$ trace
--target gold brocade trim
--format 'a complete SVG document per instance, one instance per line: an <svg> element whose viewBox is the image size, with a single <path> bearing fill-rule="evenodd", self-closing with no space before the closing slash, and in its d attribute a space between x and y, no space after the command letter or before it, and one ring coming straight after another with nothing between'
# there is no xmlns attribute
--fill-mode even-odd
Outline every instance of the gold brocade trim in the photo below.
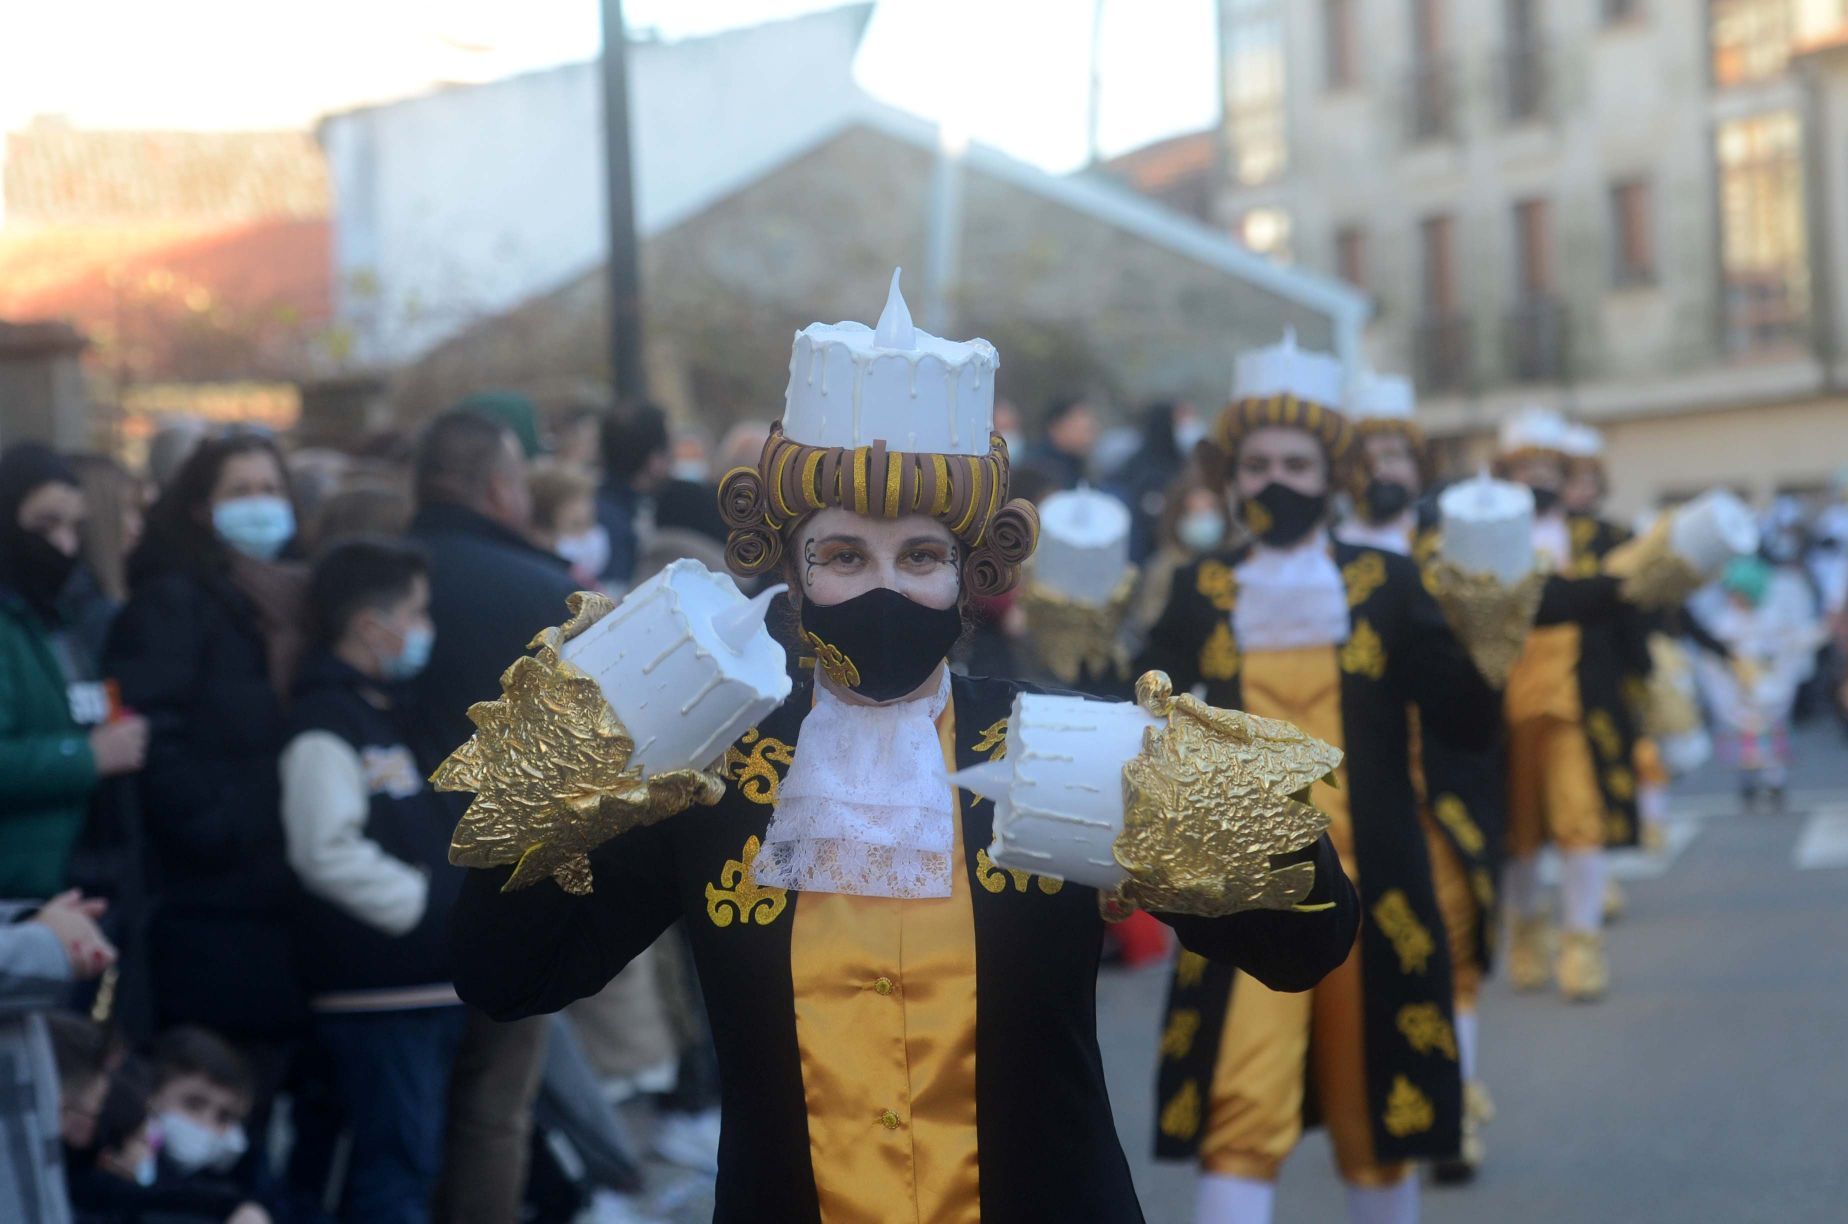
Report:
<svg viewBox="0 0 1848 1224"><path fill-rule="evenodd" d="M1436 951L1436 945L1429 931L1417 917L1402 889L1393 888L1385 892L1371 910L1376 924L1390 941L1399 960L1402 973L1426 973L1430 956Z"/></svg>
<svg viewBox="0 0 1848 1224"><path fill-rule="evenodd" d="M1202 981L1208 962L1205 957L1190 951L1183 950L1177 959L1175 969L1175 985L1185 988L1195 987Z"/></svg>
<svg viewBox="0 0 1848 1224"><path fill-rule="evenodd" d="M1349 607L1357 607L1368 599L1387 579L1387 569L1383 556L1376 552L1368 551L1342 567L1341 574L1346 588Z"/></svg>
<svg viewBox="0 0 1848 1224"><path fill-rule="evenodd" d="M1537 567L1514 585L1506 585L1490 574L1463 570L1442 559L1424 568L1425 584L1440 606L1451 629L1464 646L1480 674L1495 688L1505 687L1533 629L1545 585L1546 573Z"/></svg>
<svg viewBox="0 0 1848 1224"><path fill-rule="evenodd" d="M1202 1017L1198 1009L1182 1008L1174 1011L1169 1017L1160 1041L1159 1052L1161 1057L1176 1060L1185 1058L1191 1050L1201 1025Z"/></svg>
<svg viewBox="0 0 1848 1224"><path fill-rule="evenodd" d="M1435 1109L1429 1098L1404 1075L1397 1075L1389 1094L1382 1120L1387 1132L1398 1139L1428 1131L1435 1123Z"/></svg>
<svg viewBox="0 0 1848 1224"><path fill-rule="evenodd" d="M517 659L502 676L502 696L468 710L477 731L439 766L430 779L437 790L476 794L454 831L449 858L455 865L478 868L515 865L504 891L523 888L551 876L568 893L585 896L593 890L589 851L629 830L657 822L696 803L715 805L724 794L724 779L714 770L682 769L643 779L639 767L631 767L634 739L605 699L596 680L561 658L562 646L612 610L615 604L602 594L579 592L566 601L572 616L563 626L545 629L530 645L537 653Z"/></svg>
<svg viewBox="0 0 1848 1224"><path fill-rule="evenodd" d="M1458 1054L1453 1028L1435 1002L1424 1002L1403 1005L1396 1015L1396 1027L1416 1053L1425 1054L1435 1051L1442 1052L1450 1061L1457 1061Z"/></svg>
<svg viewBox="0 0 1848 1224"><path fill-rule="evenodd" d="M1687 560L1673 550L1671 539L1672 516L1663 515L1649 532L1612 550L1602 561L1602 572L1620 580L1620 595L1627 602L1641 609L1653 611L1679 606L1704 585L1707 580Z"/></svg>
<svg viewBox="0 0 1848 1224"><path fill-rule="evenodd" d="M1308 847L1327 829L1330 818L1304 801L1313 783L1333 779L1343 753L1287 723L1211 707L1187 694L1175 694L1165 673L1151 671L1137 681L1137 704L1167 725L1145 731L1142 750L1123 768L1124 824L1112 854L1129 875L1121 895L1145 909L1217 917L1253 908L1287 909L1304 900L1315 884L1315 864L1304 862L1276 870L1272 858Z"/></svg>
<svg viewBox="0 0 1848 1224"><path fill-rule="evenodd" d="M1270 511L1260 502L1248 499L1244 501L1241 507L1242 518L1248 530L1253 537L1262 538L1274 525L1274 518Z"/></svg>
<svg viewBox="0 0 1848 1224"><path fill-rule="evenodd" d="M855 664L837 647L825 642L812 632L806 630L802 636L815 649L817 663L829 679L841 687L852 688L860 683L861 677Z"/></svg>
<svg viewBox="0 0 1848 1224"><path fill-rule="evenodd" d="M1493 913L1496 900L1496 888L1492 874L1485 868L1477 868L1471 872L1471 884L1479 908L1486 913ZM1487 928L1489 936L1493 937L1497 924L1490 922Z"/></svg>
<svg viewBox="0 0 1848 1224"><path fill-rule="evenodd" d="M1190 1140L1198 1133L1202 1119L1202 1106L1200 1089L1196 1080L1187 1080L1162 1109L1159 1122L1162 1133L1174 1139L1184 1141Z"/></svg>
<svg viewBox="0 0 1848 1224"><path fill-rule="evenodd" d="M1199 594L1212 602L1216 609L1227 612L1232 610L1236 602L1237 584L1236 577L1231 567L1222 561L1206 560L1201 562L1197 572L1196 587Z"/></svg>
<svg viewBox="0 0 1848 1224"><path fill-rule="evenodd" d="M1000 894L1007 889L1010 876L1016 892L1024 894L1028 891L1029 883L1036 880L1039 891L1046 895L1055 895L1063 888L1064 880L1041 876L1035 877L1032 873L1016 869L1003 869L993 862L985 849L979 849L976 864L976 876L983 888L991 894Z"/></svg>
<svg viewBox="0 0 1848 1224"><path fill-rule="evenodd" d="M1599 524L1595 519L1576 517L1569 521L1570 549L1575 556L1585 553L1592 548L1598 534Z"/></svg>
<svg viewBox="0 0 1848 1224"><path fill-rule="evenodd" d="M1129 566L1105 603L1096 605L1079 602L1032 581L1023 595L1022 604L1034 644L1043 663L1065 684L1075 684L1086 667L1093 677L1127 670L1128 660L1117 638L1136 589L1137 569Z"/></svg>
<svg viewBox="0 0 1848 1224"><path fill-rule="evenodd" d="M1685 651L1663 633L1653 633L1647 640L1652 665L1646 684L1644 723L1649 733L1661 739L1667 739L1699 731L1705 727L1694 694L1692 665Z"/></svg>
<svg viewBox="0 0 1848 1224"><path fill-rule="evenodd" d="M718 885L708 883L705 890L708 916L715 927L725 928L734 924L767 926L778 918L787 906L787 890L758 884L754 875L754 861L762 848L759 839L752 835L745 842L739 859L727 860L720 873Z"/></svg>
<svg viewBox="0 0 1848 1224"><path fill-rule="evenodd" d="M1475 856L1482 854L1486 846L1486 840L1480 829L1470 816L1466 806L1460 797L1452 793L1446 793L1439 796L1433 805L1433 814L1444 827L1449 830L1454 840L1468 855Z"/></svg>
<svg viewBox="0 0 1848 1224"><path fill-rule="evenodd" d="M1586 731L1600 757L1607 762L1619 759L1622 754L1621 740L1612 716L1606 709L1591 710L1586 719Z"/></svg>
<svg viewBox="0 0 1848 1224"><path fill-rule="evenodd" d="M1199 657L1199 668L1202 679L1209 681L1229 681L1238 675L1242 660L1240 651L1227 621L1221 619L1216 625L1212 634L1202 648Z"/></svg>
<svg viewBox="0 0 1848 1224"><path fill-rule="evenodd" d="M989 753L989 761L997 761L1004 759L1006 751L1006 738L1009 728L1008 719L1003 718L981 732L979 737L971 751L975 753Z"/></svg>
<svg viewBox="0 0 1848 1224"><path fill-rule="evenodd" d="M1350 638L1339 650L1338 657L1342 671L1377 681L1384 678L1387 668L1387 658L1381 639L1366 617L1355 622Z"/></svg>
<svg viewBox="0 0 1848 1224"><path fill-rule="evenodd" d="M794 747L773 737L762 736L759 730L751 729L741 739L738 745L727 750L722 767L725 776L731 780L745 799L758 804L774 806L777 801L782 773L775 766L781 765L785 770L793 763Z"/></svg>
<svg viewBox="0 0 1848 1224"><path fill-rule="evenodd" d="M1626 803L1634 799L1636 790L1635 775L1629 767L1620 764L1611 766L1606 770L1605 779L1606 788L1615 800Z"/></svg>

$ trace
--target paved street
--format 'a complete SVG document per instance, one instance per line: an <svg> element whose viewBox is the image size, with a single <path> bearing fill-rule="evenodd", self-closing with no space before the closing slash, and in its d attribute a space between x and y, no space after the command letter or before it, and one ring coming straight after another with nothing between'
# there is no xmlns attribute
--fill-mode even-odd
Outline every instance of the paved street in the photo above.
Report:
<svg viewBox="0 0 1848 1224"><path fill-rule="evenodd" d="M1614 993L1596 1006L1570 1006L1550 995L1514 996L1500 980L1489 985L1483 1003L1483 1067L1501 1114L1489 1132L1490 1164L1476 1186L1425 1192L1427 1222L1660 1222L1835 1221L1848 1217L1848 1148L1841 1121L1848 1116L1848 744L1832 726L1801 734L1789 813L1781 818L1744 818L1726 771L1711 765L1678 789L1671 854L1662 862L1633 857L1621 864L1629 912L1611 934ZM1153 1041L1165 984L1160 970L1108 974L1100 985L1100 1017L1115 1109L1148 1217L1155 1224L1188 1220L1193 1196L1189 1171L1149 1161ZM1341 1220L1345 1213L1324 1140L1309 1139L1285 1169L1279 1224Z"/></svg>

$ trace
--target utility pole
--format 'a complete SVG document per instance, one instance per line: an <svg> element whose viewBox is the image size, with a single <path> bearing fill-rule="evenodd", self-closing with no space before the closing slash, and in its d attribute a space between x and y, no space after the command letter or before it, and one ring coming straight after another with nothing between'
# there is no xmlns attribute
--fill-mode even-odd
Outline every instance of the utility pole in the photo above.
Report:
<svg viewBox="0 0 1848 1224"><path fill-rule="evenodd" d="M635 226L626 59L627 44L621 0L601 0L603 39L602 70L607 188L609 249L607 262L611 357L618 400L647 398L647 381L644 366L639 244Z"/></svg>
<svg viewBox="0 0 1848 1224"><path fill-rule="evenodd" d="M1101 160L1099 132L1101 101L1101 55L1103 20L1106 0L1094 0L1087 115L1087 167L1095 167Z"/></svg>

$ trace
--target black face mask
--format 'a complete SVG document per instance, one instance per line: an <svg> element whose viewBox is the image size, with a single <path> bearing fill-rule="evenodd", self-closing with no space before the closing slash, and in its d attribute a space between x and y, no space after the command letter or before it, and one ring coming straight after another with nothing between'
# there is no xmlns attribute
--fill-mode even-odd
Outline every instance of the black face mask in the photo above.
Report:
<svg viewBox="0 0 1848 1224"><path fill-rule="evenodd" d="M1399 482L1386 481L1376 477L1369 481L1363 493L1364 509L1369 522L1377 524L1389 522L1402 514L1412 504L1413 496L1409 487Z"/></svg>
<svg viewBox="0 0 1848 1224"><path fill-rule="evenodd" d="M1549 488L1531 488L1534 497L1536 514L1543 516L1551 513L1558 508L1561 502L1561 495L1559 491Z"/></svg>
<svg viewBox="0 0 1848 1224"><path fill-rule="evenodd" d="M1327 494L1308 495L1280 483L1274 482L1265 486L1256 497L1245 502L1243 512L1247 527L1265 545L1275 548L1286 548L1300 541L1319 525L1325 517L1328 500Z"/></svg>
<svg viewBox="0 0 1848 1224"><path fill-rule="evenodd" d="M27 603L42 614L51 615L77 564L77 558L65 554L43 537L33 533L15 529L7 532L4 540L0 540L0 560L9 579Z"/></svg>
<svg viewBox="0 0 1848 1224"><path fill-rule="evenodd" d="M801 615L804 641L817 652L817 667L838 685L876 702L893 701L919 688L944 659L962 632L961 611L954 605L944 609L930 609L889 588L877 588L831 606L804 602Z"/></svg>

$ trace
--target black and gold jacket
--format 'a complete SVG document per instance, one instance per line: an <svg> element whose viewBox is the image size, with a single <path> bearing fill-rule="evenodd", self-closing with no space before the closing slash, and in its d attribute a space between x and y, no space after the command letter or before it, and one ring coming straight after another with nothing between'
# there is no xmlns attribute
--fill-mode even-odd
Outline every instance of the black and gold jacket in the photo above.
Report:
<svg viewBox="0 0 1848 1224"><path fill-rule="evenodd" d="M1458 1150L1462 1087L1454 1046L1451 971L1412 779L1409 712L1415 706L1427 731L1473 752L1488 748L1499 720L1499 702L1447 625L1411 558L1335 541L1333 554L1348 589L1351 637L1339 650L1341 714L1354 852L1363 893L1361 934L1367 1091L1376 1153L1383 1162L1446 1156ZM1231 629L1241 551L1204 559L1179 571L1167 606L1137 667L1169 671L1178 691L1203 683L1210 704L1241 708L1241 653ZM1232 968L1181 959L1171 986L1168 1021L1185 1012L1194 1040L1166 1044L1158 1072L1158 1157L1190 1160L1197 1150L1205 1109L1183 1107L1210 1090L1234 980Z"/></svg>
<svg viewBox="0 0 1848 1224"><path fill-rule="evenodd" d="M819 1219L792 979L791 932L802 895L757 884L751 870L813 695L801 681L790 699L727 754L728 787L722 801L626 834L592 852L594 892L578 898L548 882L503 894L507 869L471 871L455 916L456 988L465 1000L501 1020L548 1012L595 992L677 919L689 931L720 1064L723 1116L715 1220L797 1222ZM990 1221L1138 1221L1141 1216L1111 1113L1095 1031L1095 983L1104 926L1095 890L998 869L988 860L993 804L962 793L962 837L973 919L976 986L975 1081L980 1213ZM1283 990L1307 990L1344 959L1358 921L1355 896L1325 836L1311 852L1318 878L1309 902L1335 904L1317 913L1250 912L1220 919L1164 918L1193 952ZM999 756L1018 683L957 677L952 684L958 768Z"/></svg>

